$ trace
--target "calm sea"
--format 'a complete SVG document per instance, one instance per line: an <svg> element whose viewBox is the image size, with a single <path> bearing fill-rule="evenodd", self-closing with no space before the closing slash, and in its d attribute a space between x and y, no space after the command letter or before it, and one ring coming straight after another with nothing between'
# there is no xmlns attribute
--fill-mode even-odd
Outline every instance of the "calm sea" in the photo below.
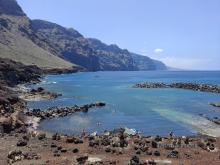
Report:
<svg viewBox="0 0 220 165"><path fill-rule="evenodd" d="M198 72L190 71L180 71L176 72L172 71L148 71L144 72L93 72L58 75L50 75L43 78L41 83L33 87L41 86L51 91L64 94L63 96L53 101L28 102L31 108L46 108L52 106L71 106L75 104L81 105L97 101L103 101L107 103L106 108L92 110L87 113L77 113L67 117L48 120L41 123L40 128L52 132L59 132L71 134L75 133L79 133L84 129L90 132L96 131L101 132L115 128L124 127L133 128L145 134L152 135L167 135L171 130L177 135L190 135L207 132L210 134L220 130L219 126L209 122L205 117L201 117L201 115L211 117L220 117L220 109L210 106L208 102L220 102L220 94L216 94L204 92L198 92L180 89L137 89L130 87L135 83L148 81L149 82L190 82L214 84L220 84L220 72L216 72L202 71Z"/></svg>

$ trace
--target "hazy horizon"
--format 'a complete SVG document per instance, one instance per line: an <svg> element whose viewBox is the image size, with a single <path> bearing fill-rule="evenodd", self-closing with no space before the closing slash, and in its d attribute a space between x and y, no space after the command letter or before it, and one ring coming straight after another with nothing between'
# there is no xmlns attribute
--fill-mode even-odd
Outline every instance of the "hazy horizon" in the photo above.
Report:
<svg viewBox="0 0 220 165"><path fill-rule="evenodd" d="M18 2L26 13L32 19L40 19L50 21L66 27L72 27L78 31L86 37L96 38L108 44L117 44L119 47L128 49L129 51L148 56L154 59L160 60L170 67L188 70L220 70L220 9L219 11L220 1L216 0L180 0L182 1L169 0L165 1L161 0L141 0L137 1L131 0L123 0L119 1L113 0L109 1L97 0L90 1L80 0L53 1L51 0L44 1L34 0L18 0Z"/></svg>

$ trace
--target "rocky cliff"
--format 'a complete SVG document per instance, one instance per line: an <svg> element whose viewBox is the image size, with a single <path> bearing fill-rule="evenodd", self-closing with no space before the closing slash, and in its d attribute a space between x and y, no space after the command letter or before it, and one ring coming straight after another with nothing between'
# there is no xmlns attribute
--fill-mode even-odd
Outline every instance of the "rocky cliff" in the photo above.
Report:
<svg viewBox="0 0 220 165"><path fill-rule="evenodd" d="M32 28L37 36L43 40L51 44L52 47L57 51L57 55L62 58L71 62L77 64L86 68L91 71L95 71L100 70L99 65L99 59L95 56L95 52L89 45L88 40L75 30L71 28L71 29L66 28L61 26L54 23L49 22L41 20L33 20L31 26L32 24Z"/></svg>
<svg viewBox="0 0 220 165"><path fill-rule="evenodd" d="M51 47L49 43L47 43L36 36L31 28L31 23L28 17L25 16L25 15L15 0L0 0L0 57L4 58L8 58L28 65L36 65L43 68L70 68L74 65L56 56L56 52L53 47Z"/></svg>
<svg viewBox="0 0 220 165"><path fill-rule="evenodd" d="M20 6L19 6L15 0L0 0L0 14L4 14L18 16L25 16L25 14L22 10Z"/></svg>
<svg viewBox="0 0 220 165"><path fill-rule="evenodd" d="M30 20L25 14L15 0L0 0L0 57L7 58L29 65L36 65L42 68L70 68L80 66L84 67L87 71L117 71L121 70L125 71L142 70L147 70L166 69L165 65L159 61L155 61L147 57L139 55L134 55L127 50L119 48L117 45L108 45L96 39L86 38L77 31L72 28L66 28L54 23L41 20Z"/></svg>
<svg viewBox="0 0 220 165"><path fill-rule="evenodd" d="M161 62L153 60L148 57L134 54L125 49L121 49L116 45L108 45L104 43L97 39L90 38L86 38L76 30L63 27L54 23L49 22L41 20L32 20L32 28L37 36L43 40L51 44L58 53L60 57L64 59L87 68L87 70L94 71L102 70L103 71L124 71L145 70L149 70L166 69L166 66Z"/></svg>
<svg viewBox="0 0 220 165"><path fill-rule="evenodd" d="M152 59L146 56L139 55L134 53L131 53L133 59L135 64L139 71L140 70L146 71L149 70L166 70L167 68L165 64L159 61L155 60Z"/></svg>
<svg viewBox="0 0 220 165"><path fill-rule="evenodd" d="M116 45L109 45L105 44L100 41L96 39L88 39L90 47L94 50L95 50L95 55L99 58L100 66L100 70L111 70L115 71L120 70L124 71L129 70L127 71L137 70L137 68L134 64L133 58L131 56L129 51L127 50L121 49Z"/></svg>

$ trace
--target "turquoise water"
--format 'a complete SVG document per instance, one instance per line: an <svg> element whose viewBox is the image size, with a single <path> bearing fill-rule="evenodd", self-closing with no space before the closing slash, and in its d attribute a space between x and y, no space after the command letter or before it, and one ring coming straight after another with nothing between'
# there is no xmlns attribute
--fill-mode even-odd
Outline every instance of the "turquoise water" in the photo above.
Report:
<svg viewBox="0 0 220 165"><path fill-rule="evenodd" d="M220 94L201 92L179 89L138 89L130 87L135 83L147 81L156 82L190 82L216 84L220 84L220 72L187 72L156 71L152 72L92 72L61 75L50 75L44 78L41 83L34 86L42 86L51 91L61 93L64 95L53 101L48 101L30 102L29 105L32 108L46 108L52 106L71 106L75 104L81 105L96 101L103 101L107 103L106 108L92 110L87 113L77 113L67 117L48 120L41 123L40 128L49 131L67 133L80 133L84 129L90 132L96 131L101 132L105 130L110 130L114 128L123 127L133 128L145 134L152 135L160 134L161 135L166 135L171 131L178 135L192 135L201 132L206 132L208 129L208 134L220 134L219 127L209 122L198 114L204 114L210 117L220 117L220 109L210 106L208 102L220 102ZM101 126L96 124L101 122Z"/></svg>

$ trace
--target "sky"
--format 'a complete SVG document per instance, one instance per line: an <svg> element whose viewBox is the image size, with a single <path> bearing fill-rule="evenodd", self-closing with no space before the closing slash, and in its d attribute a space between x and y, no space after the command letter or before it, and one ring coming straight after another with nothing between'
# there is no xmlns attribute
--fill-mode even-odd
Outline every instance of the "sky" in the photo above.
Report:
<svg viewBox="0 0 220 165"><path fill-rule="evenodd" d="M95 38L99 39L108 44L117 44L120 48L125 48L132 52L138 53L164 62L169 66L182 69L199 70L220 70L220 0L61 0L17 0L28 16L32 19L41 19L53 22L69 28L70 27L74 28L86 37Z"/></svg>

